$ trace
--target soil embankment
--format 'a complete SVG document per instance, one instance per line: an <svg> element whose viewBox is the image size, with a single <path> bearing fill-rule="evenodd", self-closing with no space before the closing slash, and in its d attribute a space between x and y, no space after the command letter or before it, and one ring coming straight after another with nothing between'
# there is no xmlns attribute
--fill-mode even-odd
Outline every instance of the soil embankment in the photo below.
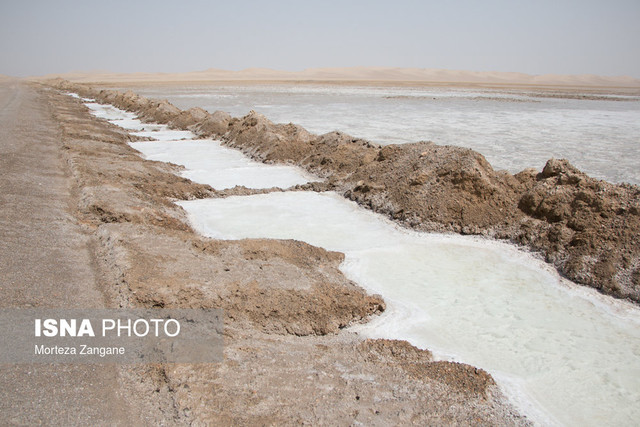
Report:
<svg viewBox="0 0 640 427"><path fill-rule="evenodd" d="M640 303L640 187L631 185L609 183L591 178L564 160L550 159L541 171L530 169L513 175L503 171L495 171L482 155L469 149L422 142L409 144L381 146L337 132L316 136L293 124L275 124L254 111L242 118L233 118L223 112L208 113L196 107L183 112L165 100L150 100L130 92L122 93L112 90L99 90L58 80L55 85L137 113L144 119L168 124L179 129L189 129L203 136L215 137L261 161L297 164L326 179L325 183L311 185L316 190L332 189L377 212L385 214L402 224L419 230L444 231L482 235L511 241L539 253L562 274L577 283L593 287L606 294Z"/></svg>
<svg viewBox="0 0 640 427"><path fill-rule="evenodd" d="M407 423L430 424L528 424L502 398L492 378L486 372L460 363L434 362L429 351L419 350L402 341L368 340L340 329L384 310L384 302L348 281L338 269L343 256L296 241L263 240L221 241L200 237L190 229L183 211L172 200L222 196L208 186L196 184L177 175L178 168L169 164L144 160L127 144L135 138L117 127L91 116L79 100L42 87L38 93L58 126L57 150L70 172L69 210L92 244L89 249L99 286L108 307L223 307L225 315L225 346L223 363L203 365L160 365L136 367L119 373L128 380L128 389L143 402L133 406L155 422L167 425L204 424L390 424ZM158 115L176 121L181 114L166 103L157 103ZM6 408L9 415L20 408Z"/></svg>

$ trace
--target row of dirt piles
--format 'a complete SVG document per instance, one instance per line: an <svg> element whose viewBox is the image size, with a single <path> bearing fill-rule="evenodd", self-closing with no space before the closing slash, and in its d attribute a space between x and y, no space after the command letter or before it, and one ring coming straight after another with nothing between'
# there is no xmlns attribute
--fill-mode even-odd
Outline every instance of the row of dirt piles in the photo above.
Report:
<svg viewBox="0 0 640 427"><path fill-rule="evenodd" d="M112 90L98 90L58 81L56 86L80 93L137 113L144 119L169 124L177 128L193 130L203 136L219 138L260 161L297 164L327 180L322 189L332 189L361 204L415 229L485 235L518 243L540 253L566 277L578 283L593 287L606 294L640 303L640 188L634 185L609 183L591 178L563 160L550 159L541 172L531 169L513 175L504 171L495 171L482 155L473 150L424 142L381 146L337 132L316 136L293 124L274 124L262 115L252 111L244 118L232 118L222 111L210 114L199 108L182 111L165 101L150 100L130 92L122 93Z"/></svg>
<svg viewBox="0 0 640 427"><path fill-rule="evenodd" d="M380 296L370 295L344 277L338 268L344 256L295 241L257 239L222 241L200 237L190 229L184 211L171 200L222 196L211 188L177 176L178 168L169 164L145 160L127 144L135 138L110 123L92 116L79 100L52 90L42 89L62 130L62 154L73 174L77 220L91 237L104 292L115 307L223 308L225 321L224 362L212 364L159 365L124 368L122 375L139 388L138 395L148 399L148 411L159 425L351 424L477 424L522 425L527 423L504 399L487 372L462 364L434 361L429 351L419 350L400 340L366 340L342 328L384 311L385 305ZM131 94L99 93L73 87L79 93L123 106L147 104L145 116L156 121L188 120L185 115L164 102L143 101Z"/></svg>

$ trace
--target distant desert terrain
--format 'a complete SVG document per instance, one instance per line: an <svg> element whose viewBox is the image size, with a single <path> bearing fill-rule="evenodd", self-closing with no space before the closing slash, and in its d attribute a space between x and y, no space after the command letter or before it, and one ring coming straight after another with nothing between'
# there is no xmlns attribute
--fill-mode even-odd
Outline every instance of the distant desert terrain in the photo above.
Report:
<svg viewBox="0 0 640 427"><path fill-rule="evenodd" d="M134 73L82 72L49 75L30 78L34 80L45 80L53 78L62 78L76 83L111 84L158 84L163 83L172 84L192 82L207 83L234 82L295 82L304 83L325 82L335 84L349 84L414 85L507 86L561 87L592 88L631 88L640 89L640 80L628 76L610 77L591 75L559 75L555 74L535 75L513 72L481 72L432 69L379 67L353 67L349 68L317 68L300 71L281 71L262 68L252 68L239 71L232 71L216 69L182 73Z"/></svg>

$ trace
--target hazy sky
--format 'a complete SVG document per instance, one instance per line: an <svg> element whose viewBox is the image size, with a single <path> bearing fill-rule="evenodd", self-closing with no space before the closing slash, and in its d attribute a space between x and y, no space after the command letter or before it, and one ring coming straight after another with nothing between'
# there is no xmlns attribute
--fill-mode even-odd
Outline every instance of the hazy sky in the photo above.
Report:
<svg viewBox="0 0 640 427"><path fill-rule="evenodd" d="M640 0L440 0L436 1L322 0L217 1L55 0L0 0L0 73L19 76L76 71L104 70L118 72L153 71L168 72L192 71L213 68L237 70L254 66L293 71L316 67L383 66L456 69L479 71L517 71L531 73L626 75L640 78Z"/></svg>

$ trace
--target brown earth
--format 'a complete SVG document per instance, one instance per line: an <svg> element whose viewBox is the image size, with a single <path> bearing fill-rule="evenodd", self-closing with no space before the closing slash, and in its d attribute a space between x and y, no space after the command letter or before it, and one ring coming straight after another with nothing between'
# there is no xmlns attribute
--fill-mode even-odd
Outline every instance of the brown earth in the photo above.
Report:
<svg viewBox="0 0 640 427"><path fill-rule="evenodd" d="M347 280L338 269L342 255L295 241L263 240L221 241L200 237L189 228L184 211L171 201L224 195L207 186L196 184L174 174L180 169L169 164L144 160L127 143L135 138L105 121L92 117L80 101L50 89L22 87L57 125L49 144L69 172L69 192L63 196L69 213L87 241L85 264L97 282L99 307L211 307L225 309L225 346L223 363L196 365L148 365L115 369L114 390L128 398L129 409L142 415L131 423L174 425L301 424L391 424L520 425L529 423L507 404L488 373L466 365L434 361L428 351L416 349L404 341L366 340L342 328L384 311L384 302ZM2 419L56 424L47 411L53 405L66 405L66 412L81 413L92 410L93 400L79 396L58 402L59 393L28 400L39 393L26 373L17 372L10 380L23 390L21 400L6 400L0 408ZM50 386L62 391L69 387L91 390L82 378L69 379L63 368L51 366ZM173 108L165 103L150 104L149 110L174 121ZM104 414L90 418L93 423L106 423L112 400L103 401ZM86 418L67 418L67 424L82 424ZM6 250L20 254L21 248L17 243ZM11 291L13 283L3 283L3 293ZM29 298L39 301L50 297L34 294ZM80 286L74 293L80 297L87 292ZM21 138L31 130L26 126L17 137ZM60 294L63 302L72 296ZM21 411L29 405L28 417Z"/></svg>
<svg viewBox="0 0 640 427"><path fill-rule="evenodd" d="M152 101L131 92L122 93L112 90L99 90L58 80L53 83L56 87L77 92L137 113L146 120L167 123L176 128L189 129L202 136L218 138L258 160L270 163L277 162L296 164L325 179L324 183L307 187L318 190L334 190L370 209L385 214L402 224L419 230L444 231L481 235L511 241L540 254L563 275L577 283L593 287L608 295L640 302L640 188L634 185L609 183L591 178L563 160L551 159L541 171L526 170L514 175L493 169L483 156L473 150L424 142L408 144L381 146L337 132L316 136L293 124L275 124L254 111L242 118L232 118L224 112L207 113L201 109L179 110L167 101Z"/></svg>

